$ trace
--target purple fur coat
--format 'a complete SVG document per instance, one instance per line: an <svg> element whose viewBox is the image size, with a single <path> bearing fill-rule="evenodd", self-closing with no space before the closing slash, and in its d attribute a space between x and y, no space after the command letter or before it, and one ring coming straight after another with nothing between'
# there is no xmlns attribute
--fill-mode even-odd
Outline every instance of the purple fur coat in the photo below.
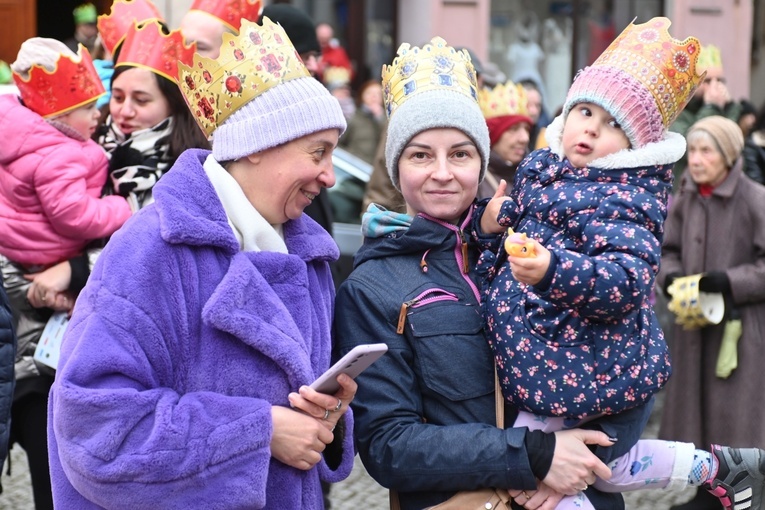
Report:
<svg viewBox="0 0 765 510"><path fill-rule="evenodd" d="M269 252L241 252L217 196L202 167L207 151L186 151L154 189L155 204L141 211L111 238L80 297L65 338L57 378L51 391L48 432L54 500L57 509L123 508L128 509L186 509L323 508L320 479L333 483L347 477L353 464L352 415L347 412L340 467L334 471L324 462L305 472L285 465L271 457L271 405L288 406L287 394L312 380L329 366L334 290L328 262L338 257L337 246L321 228L306 216L283 225L288 255Z"/></svg>

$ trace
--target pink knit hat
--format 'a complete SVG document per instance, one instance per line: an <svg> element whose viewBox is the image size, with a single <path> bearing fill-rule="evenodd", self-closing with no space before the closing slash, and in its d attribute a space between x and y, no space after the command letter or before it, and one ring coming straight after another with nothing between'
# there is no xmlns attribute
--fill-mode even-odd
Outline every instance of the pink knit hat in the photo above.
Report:
<svg viewBox="0 0 765 510"><path fill-rule="evenodd" d="M662 139L667 129L683 109L704 77L696 73L696 64L700 47L699 41L692 36L680 42L669 35L668 28L671 23L667 18L659 17L640 25L629 24L624 30L593 64L578 73L568 93L563 110L564 118L577 103L589 102L600 106L610 113L622 127L633 148L639 148Z"/></svg>

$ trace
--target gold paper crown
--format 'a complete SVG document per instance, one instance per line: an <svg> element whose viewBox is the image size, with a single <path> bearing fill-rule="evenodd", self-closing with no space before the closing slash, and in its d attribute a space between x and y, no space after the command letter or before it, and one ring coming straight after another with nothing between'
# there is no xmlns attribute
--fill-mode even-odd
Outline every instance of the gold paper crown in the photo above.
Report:
<svg viewBox="0 0 765 510"><path fill-rule="evenodd" d="M479 91L478 100L485 119L503 116L514 115L527 115L527 98L526 89L521 85L509 81L504 84L499 84L492 89L486 88Z"/></svg>
<svg viewBox="0 0 765 510"><path fill-rule="evenodd" d="M191 68L179 61L178 68L180 89L197 122L208 137L220 125L233 113L245 104L272 88L282 83L310 75L283 28L264 16L261 26L243 19L238 36L225 32L219 58L211 59L195 54Z"/></svg>
<svg viewBox="0 0 765 510"><path fill-rule="evenodd" d="M350 83L351 75L350 70L344 67L337 66L333 66L328 68L324 70L323 76L323 80L325 84L329 85L333 85L346 84Z"/></svg>
<svg viewBox="0 0 765 510"><path fill-rule="evenodd" d="M592 65L593 69L600 66L620 69L639 81L653 96L665 126L670 126L692 97L696 89L703 80L704 74L697 74L698 61L701 45L697 38L689 37L682 41L672 38L668 31L671 21L664 17L656 17L643 24L637 25L630 23Z"/></svg>
<svg viewBox="0 0 765 510"><path fill-rule="evenodd" d="M721 68L723 67L720 49L710 44L702 47L699 56L697 67L702 70L706 70L712 68Z"/></svg>
<svg viewBox="0 0 765 510"><path fill-rule="evenodd" d="M263 2L260 0L195 0L189 10L197 10L213 16L223 23L227 28L234 32L238 32L243 19L255 22L259 19L263 9Z"/></svg>
<svg viewBox="0 0 765 510"><path fill-rule="evenodd" d="M459 51L448 45L445 40L435 36L430 42L422 47L411 47L407 42L398 47L397 56L391 65L382 65L382 80L384 101L389 118L398 107L411 97L423 92L437 90L451 90L477 101L477 84L475 70L467 51L463 49Z"/></svg>
<svg viewBox="0 0 765 510"><path fill-rule="evenodd" d="M165 34L162 26L156 19L139 26L137 22L129 29L115 67L126 66L135 66L145 68L164 77L177 84L178 76L178 62L191 64L196 48L196 43L186 45L180 30L175 30Z"/></svg>
<svg viewBox="0 0 765 510"><path fill-rule="evenodd" d="M163 21L163 18L157 7L150 0L116 0L112 5L109 15L99 15L97 23L100 36L106 49L113 54L118 45L123 42L126 35L131 26L136 22L143 22L149 20L155 19Z"/></svg>

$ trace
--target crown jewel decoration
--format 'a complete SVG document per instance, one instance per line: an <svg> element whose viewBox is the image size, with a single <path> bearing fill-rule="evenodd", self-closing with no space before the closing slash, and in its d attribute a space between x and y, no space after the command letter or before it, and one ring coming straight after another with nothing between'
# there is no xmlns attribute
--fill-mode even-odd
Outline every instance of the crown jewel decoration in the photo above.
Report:
<svg viewBox="0 0 765 510"><path fill-rule="evenodd" d="M720 49L715 46L710 44L702 47L699 54L699 60L696 66L702 70L706 70L712 68L721 68L723 67Z"/></svg>
<svg viewBox="0 0 765 510"><path fill-rule="evenodd" d="M479 91L478 98L481 109L485 119L513 115L527 115L527 97L525 88L521 84L516 84L508 80L505 84L499 84L492 89L485 88Z"/></svg>
<svg viewBox="0 0 765 510"><path fill-rule="evenodd" d="M94 101L106 93L87 49L80 44L76 57L71 57L62 54L59 58L53 71L48 71L44 66L34 65L30 68L27 79L14 72L13 76L25 105L33 111L45 118L49 118L63 114Z"/></svg>
<svg viewBox="0 0 765 510"><path fill-rule="evenodd" d="M131 26L126 36L115 67L126 66L134 66L146 68L176 83L178 79L178 63L182 62L188 65L192 63L196 47L195 43L186 45L179 29L167 34L163 33L163 28L158 21L154 20L140 26L136 22Z"/></svg>
<svg viewBox="0 0 765 510"><path fill-rule="evenodd" d="M697 74L697 63L701 47L699 40L694 37L689 37L682 41L672 38L668 31L671 21L664 17L657 17L646 23L638 25L630 23L592 65L618 68L627 73L644 85L654 98L665 126L670 126L692 97L696 89L703 80L704 74Z"/></svg>
<svg viewBox="0 0 765 510"><path fill-rule="evenodd" d="M131 26L135 23L139 23L150 20L156 20L163 21L163 17L158 9L153 3L148 0L116 0L112 5L109 15L99 15L97 23L99 34L106 49L113 54L115 50L124 39Z"/></svg>
<svg viewBox="0 0 765 510"><path fill-rule="evenodd" d="M216 17L230 29L235 32L239 31L243 19L249 21L258 22L263 9L263 2L260 0L195 0L189 10L198 10Z"/></svg>
<svg viewBox="0 0 765 510"><path fill-rule="evenodd" d="M407 43L402 44L397 51L397 56L391 65L383 65L382 70L383 97L389 118L397 108L413 95L430 90L451 90L477 101L477 80L475 70L467 50L457 50L447 44L445 40L435 36L430 42L422 47L412 47Z"/></svg>
<svg viewBox="0 0 765 510"><path fill-rule="evenodd" d="M238 36L228 33L224 34L220 55L216 60L195 54L191 67L179 62L179 86L188 105L199 125L208 136L233 113L246 103L279 84L310 75L283 28L264 16L262 26L244 19Z"/></svg>

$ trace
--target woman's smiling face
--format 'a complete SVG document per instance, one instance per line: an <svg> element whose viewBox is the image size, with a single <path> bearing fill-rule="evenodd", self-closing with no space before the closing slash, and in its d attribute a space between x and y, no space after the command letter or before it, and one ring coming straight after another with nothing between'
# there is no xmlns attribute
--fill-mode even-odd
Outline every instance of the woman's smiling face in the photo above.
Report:
<svg viewBox="0 0 765 510"><path fill-rule="evenodd" d="M482 162L479 152L474 142L462 131L452 128L438 128L424 131L413 137L404 148L398 162L400 188L406 202L408 214L413 216L422 213L454 224L476 197Z"/></svg>

